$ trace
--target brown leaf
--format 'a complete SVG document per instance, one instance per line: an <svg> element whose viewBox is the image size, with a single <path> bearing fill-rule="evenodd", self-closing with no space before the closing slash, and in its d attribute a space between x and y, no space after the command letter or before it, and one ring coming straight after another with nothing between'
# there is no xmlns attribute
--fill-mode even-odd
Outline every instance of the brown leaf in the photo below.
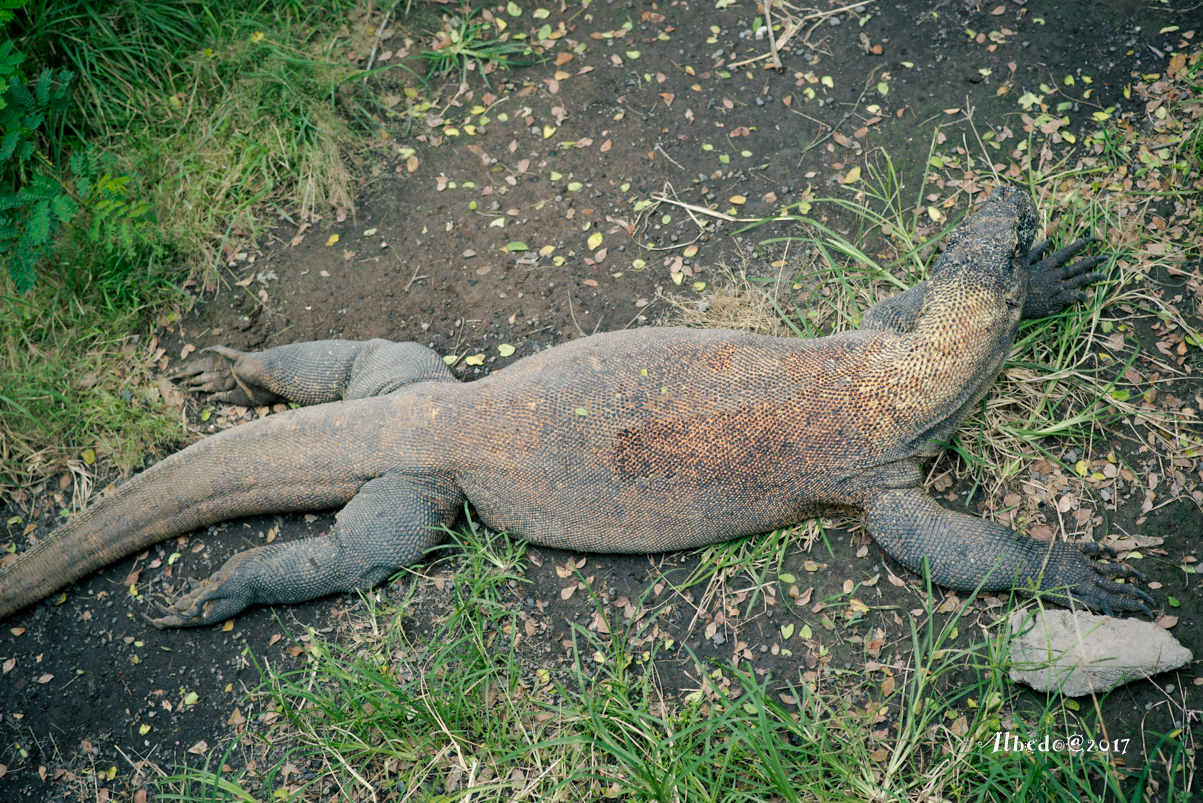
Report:
<svg viewBox="0 0 1203 803"><path fill-rule="evenodd" d="M600 152L607 152L611 149L612 145L612 141L608 138L600 147Z"/></svg>
<svg viewBox="0 0 1203 803"><path fill-rule="evenodd" d="M658 93L659 95L664 101L667 107L671 108L673 102L676 96L672 93L665 92L663 93Z"/></svg>
<svg viewBox="0 0 1203 803"><path fill-rule="evenodd" d="M574 594L577 588L578 587L574 584L561 590L560 595L562 600L567 600L571 598Z"/></svg>
<svg viewBox="0 0 1203 803"><path fill-rule="evenodd" d="M555 66L561 66L574 59L574 54L566 51L560 52L555 60Z"/></svg>
<svg viewBox="0 0 1203 803"><path fill-rule="evenodd" d="M1179 620L1179 616L1166 615L1162 615L1155 620L1154 622L1165 629L1169 629L1175 626Z"/></svg>
<svg viewBox="0 0 1203 803"><path fill-rule="evenodd" d="M1053 540L1053 533L1050 527L1046 525L1037 525L1030 528L1029 535L1033 538L1037 540L1048 542Z"/></svg>

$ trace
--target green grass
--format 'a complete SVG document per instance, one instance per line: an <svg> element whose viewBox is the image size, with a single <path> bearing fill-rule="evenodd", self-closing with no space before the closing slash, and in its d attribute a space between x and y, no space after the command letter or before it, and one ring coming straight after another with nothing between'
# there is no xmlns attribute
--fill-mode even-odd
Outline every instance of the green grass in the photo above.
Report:
<svg viewBox="0 0 1203 803"><path fill-rule="evenodd" d="M62 267L24 297L10 296L0 300L0 407L4 412L0 438L0 495L19 498L20 489L67 470L80 475L84 466L103 458L126 470L141 466L144 456L184 439L184 426L180 412L164 405L156 380L154 329L159 316L170 316L171 304L183 301L184 295L171 281L172 273L148 253L143 260L108 260L99 276L91 268ZM86 248L61 257L88 262L92 259Z"/></svg>
<svg viewBox="0 0 1203 803"><path fill-rule="evenodd" d="M184 432L179 412L162 404L147 351L159 318L177 316L190 299L177 288L190 274L209 287L218 282L224 255L245 248L286 210L304 222L335 209L352 210L353 169L364 148L357 122L368 119L358 102L363 90L350 82L364 73L342 57L334 27L353 4L341 0L247 5L152 0L92 2L32 0L6 31L26 56L25 69L31 76L44 67L72 70L76 77L71 107L47 122L42 140L49 170L62 172L69 156L87 145L108 156L105 171L129 176L128 197L148 204L145 251L91 247L80 231L66 226L52 258L38 268L39 287L19 298L5 276L0 316L0 497L18 498L18 489L75 466L85 450L128 470L160 446L181 441Z"/></svg>
<svg viewBox="0 0 1203 803"><path fill-rule="evenodd" d="M487 74L493 66L524 65L536 63L540 60L528 42L510 40L510 35L500 28L501 23L490 23L476 17L483 8L471 9L465 6L453 15L449 25L436 37L436 47L422 52L427 61L428 76L442 76L458 71L462 83L470 70L478 71L487 84Z"/></svg>
<svg viewBox="0 0 1203 803"><path fill-rule="evenodd" d="M797 676L779 678L685 656L694 676L708 678L705 687L677 699L662 693L656 654L672 645L660 642L646 654L628 647L635 634L620 628L608 636L576 627L568 665L532 660L520 648L521 618L508 588L523 579L522 544L476 529L468 529L438 571L449 592L432 600L431 580L407 582L405 593L384 604L367 597L367 614L346 648L323 643L311 630L302 642L304 666L283 670L256 660L263 679L257 701L279 717L262 738L279 747L268 767L219 775L205 765L177 771L159 781L164 800L327 799L337 791L344 800L397 799L499 801L754 801L950 800L1131 801L1155 786L1181 800L1193 766L1188 735L1145 735L1162 757L1187 769L1150 765L1124 776L1102 755L1051 751L1028 756L993 751L994 735L1004 730L1024 739L1080 733L1099 738L1095 708L1076 710L1053 695L1043 703L1008 684L1006 609L983 630L959 611L939 616L930 607L909 620L909 649L888 670L828 670L821 685ZM303 761L320 766L313 781L284 778L282 767Z"/></svg>

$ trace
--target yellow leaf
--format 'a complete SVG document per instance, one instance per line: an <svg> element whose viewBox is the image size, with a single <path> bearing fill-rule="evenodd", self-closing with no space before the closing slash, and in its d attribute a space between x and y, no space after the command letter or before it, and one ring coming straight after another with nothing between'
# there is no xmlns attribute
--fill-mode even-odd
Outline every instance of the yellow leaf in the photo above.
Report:
<svg viewBox="0 0 1203 803"><path fill-rule="evenodd" d="M339 234L331 234L326 243L326 246L329 247L334 245L339 242Z"/></svg>
<svg viewBox="0 0 1203 803"><path fill-rule="evenodd" d="M1079 460L1074 467L1076 472L1081 476L1086 476L1088 472L1088 468L1087 463L1083 460Z"/></svg>
<svg viewBox="0 0 1203 803"><path fill-rule="evenodd" d="M845 185L854 183L859 180L861 172L859 166L853 166L847 173L842 182Z"/></svg>
<svg viewBox="0 0 1203 803"><path fill-rule="evenodd" d="M694 290L700 292L705 289L707 283L699 281L700 282L693 282L692 286Z"/></svg>
<svg viewBox="0 0 1203 803"><path fill-rule="evenodd" d="M92 465L95 463L96 457L94 450L89 448L84 450L81 454L82 458L86 465Z"/></svg>
<svg viewBox="0 0 1203 803"><path fill-rule="evenodd" d="M587 243L590 250L595 250L603 243L603 236L601 232L596 232L588 238Z"/></svg>
<svg viewBox="0 0 1203 803"><path fill-rule="evenodd" d="M543 131L543 135L544 139L548 139L554 135L557 129L549 124L544 126Z"/></svg>
<svg viewBox="0 0 1203 803"><path fill-rule="evenodd" d="M698 247L695 245L691 245L686 247L683 253L684 257L689 258L695 256L698 252Z"/></svg>
<svg viewBox="0 0 1203 803"><path fill-rule="evenodd" d="M746 197L741 195L734 195L729 199L730 203L740 205L746 203Z"/></svg>
<svg viewBox="0 0 1203 803"><path fill-rule="evenodd" d="M503 343L498 346L498 351L501 357L505 358L513 355L516 351L515 347L509 344Z"/></svg>
<svg viewBox="0 0 1203 803"><path fill-rule="evenodd" d="M485 354L481 353L471 356L465 357L464 361L466 365L473 366L479 366L484 364Z"/></svg>
<svg viewBox="0 0 1203 803"><path fill-rule="evenodd" d="M684 275L684 274L680 272L674 272L670 274L672 280L675 285L681 285Z"/></svg>
<svg viewBox="0 0 1203 803"><path fill-rule="evenodd" d="M147 724L142 724L139 728L140 735L144 735L150 732L153 727Z"/></svg>
<svg viewBox="0 0 1203 803"><path fill-rule="evenodd" d="M550 245L546 245L541 247L538 252L540 256L548 256L552 254L555 250L555 246Z"/></svg>

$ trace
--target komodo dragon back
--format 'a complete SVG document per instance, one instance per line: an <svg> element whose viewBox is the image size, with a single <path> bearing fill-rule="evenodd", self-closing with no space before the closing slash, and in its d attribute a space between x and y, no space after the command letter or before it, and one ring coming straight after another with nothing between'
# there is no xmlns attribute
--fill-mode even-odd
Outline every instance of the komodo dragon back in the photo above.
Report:
<svg viewBox="0 0 1203 803"><path fill-rule="evenodd" d="M966 413L980 403L1008 355L1021 318L1046 315L1086 298L1081 288L1104 277L1092 270L1104 257L1070 261L1089 242L1083 239L1045 258L1048 242L1033 246L1037 220L1030 196L1003 186L953 232L929 279L868 309L859 330L814 340L769 338L735 332L653 328L594 335L530 356L477 382L458 384L435 352L413 343L322 341L281 346L253 355L215 346L179 375L194 389L226 403L257 405L286 401L310 406L224 431L162 461L63 525L0 572L0 616L6 616L114 560L196 527L246 515L344 506L331 530L321 536L239 552L206 581L172 602L153 623L161 627L217 623L251 605L295 602L375 585L422 557L468 501L488 526L561 549L631 553L683 548L771 530L837 507L863 509L868 528L883 550L912 571L929 567L933 581L961 591L1014 589L1101 609L1147 612L1153 600L1130 581L1144 579L1128 566L1091 559L1115 554L1094 544L1041 543L995 523L946 510L921 489L922 463L950 439Z"/></svg>

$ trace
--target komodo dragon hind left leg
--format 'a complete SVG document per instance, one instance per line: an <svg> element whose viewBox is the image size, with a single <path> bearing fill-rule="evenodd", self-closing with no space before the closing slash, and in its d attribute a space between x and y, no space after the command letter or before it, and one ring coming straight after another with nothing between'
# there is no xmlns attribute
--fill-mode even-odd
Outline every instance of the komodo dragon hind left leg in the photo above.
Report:
<svg viewBox="0 0 1203 803"><path fill-rule="evenodd" d="M337 516L336 523L326 535L251 549L235 555L201 585L163 610L164 616L149 620L158 628L196 626L223 621L254 604L286 604L378 585L397 570L420 560L426 551L443 539L437 528L452 524L465 497L453 481L442 477L390 474L367 482Z"/></svg>
<svg viewBox="0 0 1203 803"><path fill-rule="evenodd" d="M1088 559L1093 556L1115 557L1114 551L1096 544L1079 546L1061 542L1041 542L995 523L945 509L919 488L885 489L872 494L864 505L867 527L881 548L913 572L921 573L923 558L928 558L932 581L942 586L960 591L996 591L1014 588L1025 595L1037 592L1061 605L1073 601L1111 614L1115 611L1139 611L1152 617L1148 605L1156 604L1149 595L1130 584L1118 584L1113 578L1144 579L1135 569L1119 563L1101 564Z"/></svg>
<svg viewBox="0 0 1203 803"><path fill-rule="evenodd" d="M248 353L222 346L205 348L201 357L171 377L185 380L190 390L210 394L214 400L245 406L259 406L285 401L308 405L388 394L405 385L422 381L456 381L440 357L430 349L417 343L394 343L380 338L368 341L325 340L279 346L262 352Z"/></svg>

